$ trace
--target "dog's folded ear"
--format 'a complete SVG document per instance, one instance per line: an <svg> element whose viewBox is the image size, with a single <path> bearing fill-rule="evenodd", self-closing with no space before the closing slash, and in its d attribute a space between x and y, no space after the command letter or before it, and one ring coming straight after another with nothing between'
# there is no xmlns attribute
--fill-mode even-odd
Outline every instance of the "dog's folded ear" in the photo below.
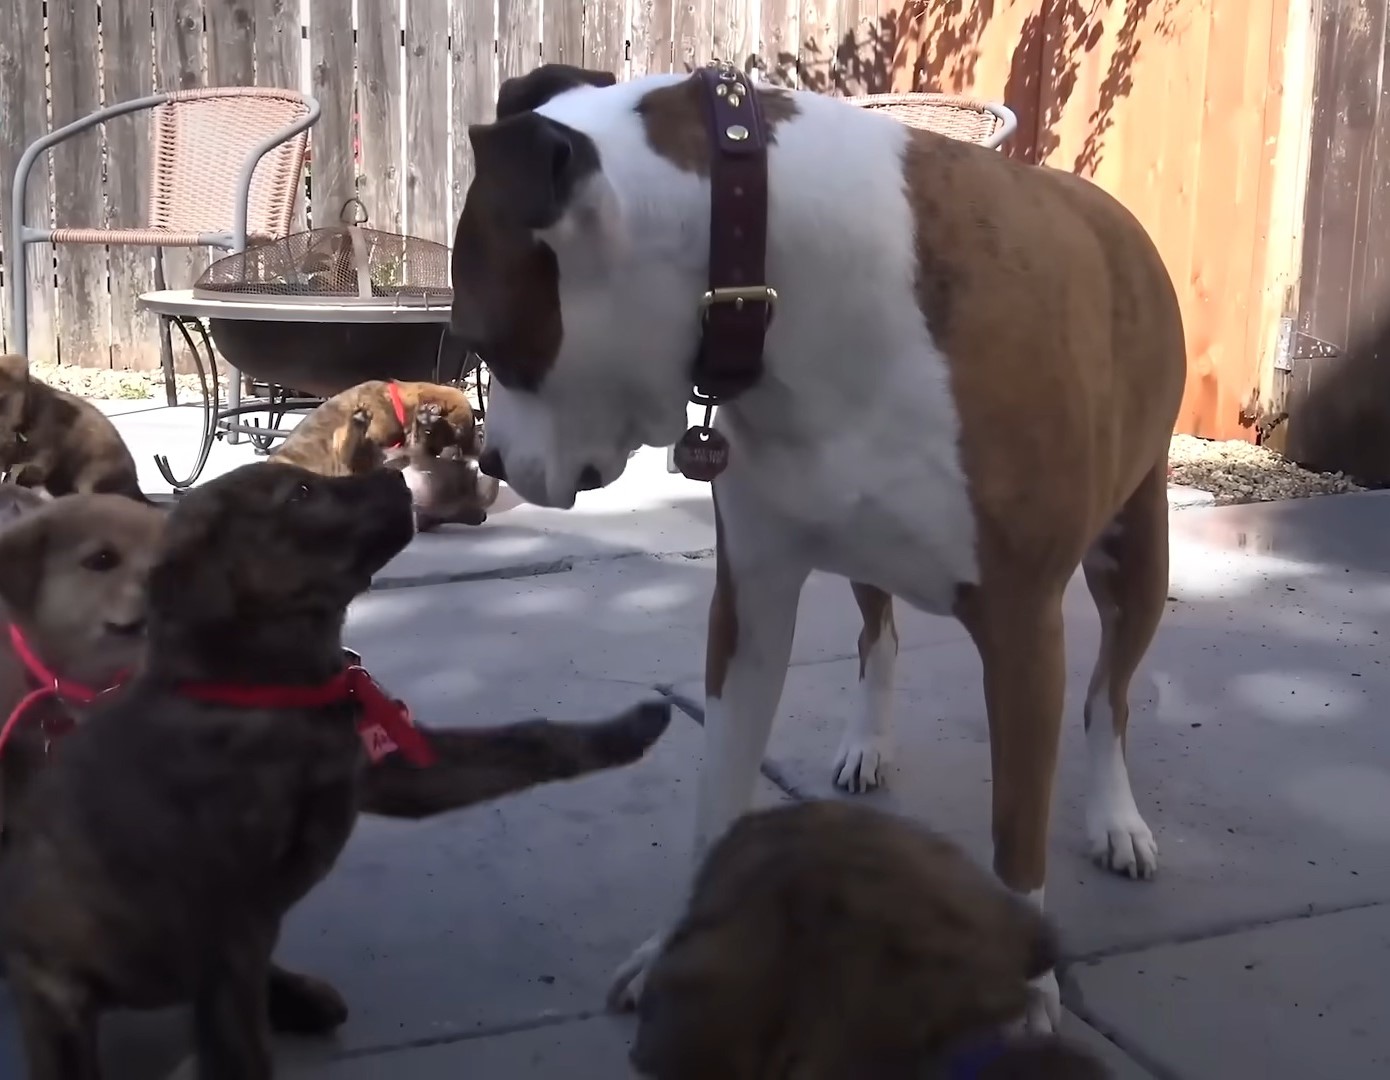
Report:
<svg viewBox="0 0 1390 1080"><path fill-rule="evenodd" d="M0 529L0 598L13 612L29 612L35 603L42 578L41 563L45 556L49 537L48 519L46 515L35 512L26 514Z"/></svg>
<svg viewBox="0 0 1390 1080"><path fill-rule="evenodd" d="M0 376L18 382L27 382L29 376L27 359L23 356L16 354L2 354L0 358Z"/></svg>
<svg viewBox="0 0 1390 1080"><path fill-rule="evenodd" d="M521 112L534 110L562 92L584 85L600 88L615 85L616 77L612 72L586 69L562 63L541 64L526 75L509 78L503 81L499 89L496 111L497 119L501 120Z"/></svg>
<svg viewBox="0 0 1390 1080"><path fill-rule="evenodd" d="M219 562L212 547L207 543L208 530L199 522L171 514L159 553L150 572L147 588L151 613L164 617L177 613L203 625L227 621L234 616L236 604L233 582L225 564Z"/></svg>
<svg viewBox="0 0 1390 1080"><path fill-rule="evenodd" d="M522 112L491 124L469 125L468 132L476 160L476 185L488 194L489 209L527 228L538 230L553 226L561 217L578 182L596 170L598 164L590 142L573 129L533 112Z"/></svg>

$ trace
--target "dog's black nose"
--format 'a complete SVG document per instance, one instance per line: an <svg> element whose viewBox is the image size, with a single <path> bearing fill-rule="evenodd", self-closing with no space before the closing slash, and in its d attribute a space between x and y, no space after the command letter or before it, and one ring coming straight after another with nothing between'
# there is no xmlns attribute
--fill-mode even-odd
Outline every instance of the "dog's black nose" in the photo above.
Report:
<svg viewBox="0 0 1390 1080"><path fill-rule="evenodd" d="M502 457L499 451L495 449L485 449L478 459L479 468L482 472L502 482L506 482L506 475Z"/></svg>
<svg viewBox="0 0 1390 1080"><path fill-rule="evenodd" d="M596 490L602 486L601 476L597 468L590 463L580 471L577 482L577 490L582 491Z"/></svg>

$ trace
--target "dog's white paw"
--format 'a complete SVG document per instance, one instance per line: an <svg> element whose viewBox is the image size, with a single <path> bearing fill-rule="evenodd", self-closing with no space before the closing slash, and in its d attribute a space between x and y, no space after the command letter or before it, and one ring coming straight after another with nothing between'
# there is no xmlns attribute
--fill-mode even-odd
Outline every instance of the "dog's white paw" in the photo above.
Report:
<svg viewBox="0 0 1390 1080"><path fill-rule="evenodd" d="M1029 982L1028 1002L1025 1013L1012 1027L1013 1032L1020 1035L1045 1036L1059 1031L1061 1020L1060 990L1055 971L1049 971Z"/></svg>
<svg viewBox="0 0 1390 1080"><path fill-rule="evenodd" d="M1096 800L1087 812L1087 836L1090 855L1097 865L1133 879L1149 880L1155 876L1158 866L1158 850L1154 836L1131 800L1128 806L1109 804L1104 800Z"/></svg>
<svg viewBox="0 0 1390 1080"><path fill-rule="evenodd" d="M891 751L887 739L881 736L868 736L854 732L846 732L836 753L832 767L835 786L853 793L867 792L886 782L887 767L891 760Z"/></svg>
<svg viewBox="0 0 1390 1080"><path fill-rule="evenodd" d="M607 995L606 1003L609 1010L615 1012L631 1011L635 1009L642 993L647 973L662 948L665 936L663 932L658 932L642 943L614 972Z"/></svg>

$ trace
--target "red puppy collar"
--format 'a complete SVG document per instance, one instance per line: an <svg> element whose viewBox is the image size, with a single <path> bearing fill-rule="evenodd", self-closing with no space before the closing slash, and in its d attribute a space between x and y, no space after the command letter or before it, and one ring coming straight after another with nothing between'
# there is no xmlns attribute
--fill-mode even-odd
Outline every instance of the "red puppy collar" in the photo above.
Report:
<svg viewBox="0 0 1390 1080"><path fill-rule="evenodd" d="M413 723L408 705L388 696L365 669L354 665L346 668L327 682L316 686L185 683L179 685L178 694L204 703L240 708L291 709L312 708L354 701L363 709L357 729L373 764L397 749L411 763L422 768L432 765L436 759L431 746Z"/></svg>
<svg viewBox="0 0 1390 1080"><path fill-rule="evenodd" d="M395 415L402 429L401 437L391 447L398 447L404 445L407 432L407 416L405 406L400 391L398 383L391 379L387 387Z"/></svg>
<svg viewBox="0 0 1390 1080"><path fill-rule="evenodd" d="M119 674L113 685L102 690L96 690L73 681L60 678L46 666L34 651L17 625L9 624L8 631L11 646L34 687L14 708L0 730L0 753L23 718L43 701L50 698L79 705L90 704L103 694L120 686L125 678L125 673ZM60 720L54 719L44 724L45 734L51 739L66 733L73 725L72 719L67 717Z"/></svg>

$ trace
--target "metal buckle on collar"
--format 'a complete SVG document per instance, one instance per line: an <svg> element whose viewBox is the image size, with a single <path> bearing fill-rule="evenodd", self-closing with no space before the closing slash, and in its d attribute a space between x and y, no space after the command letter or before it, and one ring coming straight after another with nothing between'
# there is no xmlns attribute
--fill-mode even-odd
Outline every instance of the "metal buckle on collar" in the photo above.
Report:
<svg viewBox="0 0 1390 1080"><path fill-rule="evenodd" d="M708 290L703 294L700 303L702 318L707 317L708 309L715 305L729 303L733 304L736 311L741 311L746 303L761 303L767 305L767 318L770 323L776 303L779 298L776 290L770 286L760 285L758 286L735 286L721 287Z"/></svg>

